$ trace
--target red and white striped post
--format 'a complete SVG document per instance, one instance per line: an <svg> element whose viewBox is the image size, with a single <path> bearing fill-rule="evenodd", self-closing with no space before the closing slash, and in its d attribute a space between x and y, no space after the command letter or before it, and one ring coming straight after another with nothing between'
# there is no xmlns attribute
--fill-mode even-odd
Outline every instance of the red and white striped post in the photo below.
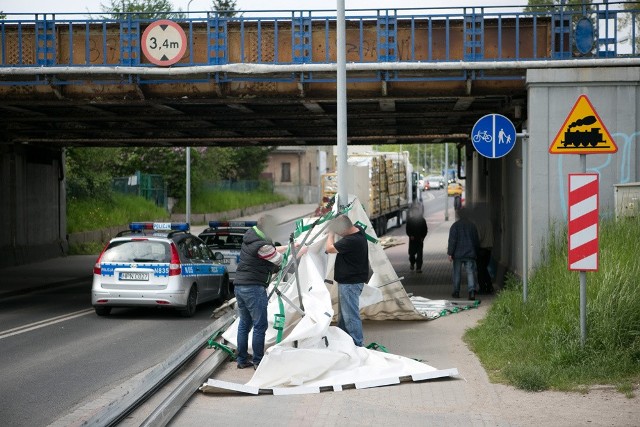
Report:
<svg viewBox="0 0 640 427"><path fill-rule="evenodd" d="M569 245L568 258L568 265L570 271L598 271L598 231L599 179L598 174L569 174L569 208L568 241Z"/></svg>
<svg viewBox="0 0 640 427"><path fill-rule="evenodd" d="M568 221L568 266L569 270L580 272L580 315L581 345L584 346L586 339L586 271L598 271L598 245L599 191L599 174L584 174L569 174Z"/></svg>

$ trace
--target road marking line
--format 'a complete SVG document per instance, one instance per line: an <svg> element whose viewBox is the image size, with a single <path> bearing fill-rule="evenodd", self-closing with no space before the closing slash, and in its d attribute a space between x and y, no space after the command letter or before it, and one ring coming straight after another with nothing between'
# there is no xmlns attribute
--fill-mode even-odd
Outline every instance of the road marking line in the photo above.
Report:
<svg viewBox="0 0 640 427"><path fill-rule="evenodd" d="M69 320L89 314L95 311L92 307L91 309L86 309L62 315L36 322L25 325L0 332L0 339L6 338L23 333L65 321Z"/></svg>

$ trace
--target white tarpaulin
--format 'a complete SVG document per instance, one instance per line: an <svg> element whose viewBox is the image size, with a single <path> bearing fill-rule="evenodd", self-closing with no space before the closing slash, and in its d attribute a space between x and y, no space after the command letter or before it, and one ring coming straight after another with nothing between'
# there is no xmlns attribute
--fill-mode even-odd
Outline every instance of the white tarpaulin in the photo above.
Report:
<svg viewBox="0 0 640 427"><path fill-rule="evenodd" d="M211 380L202 387L203 391L219 388L238 390L253 393L262 388L271 388L275 392L285 386L290 394L292 386L300 393L319 391L319 387L330 386L337 389L346 384L354 384L360 388L398 383L401 377L409 376L415 380L457 375L456 369L440 370L408 358L355 346L351 337L336 327L330 326L335 306L331 297L337 285L324 283L326 278L332 283L335 255L325 255L325 237L321 226L316 226L307 242L311 242L307 254L299 259L298 271L304 313L304 317L285 300L280 302L275 294L270 299L268 307L269 326L265 341L266 353L252 379L244 386ZM373 272L365 298L361 299L363 317L377 319L425 319L414 307L400 283L394 270L380 245L369 242L369 258ZM296 305L301 306L294 274L290 274L278 287L284 295ZM358 221L367 226L366 233L375 238L371 225L362 208L356 201L348 214L354 223ZM276 343L279 332L273 328L275 316L284 312L285 320L280 343ZM235 347L238 326L237 320L222 336ZM304 234L296 239L302 241Z"/></svg>

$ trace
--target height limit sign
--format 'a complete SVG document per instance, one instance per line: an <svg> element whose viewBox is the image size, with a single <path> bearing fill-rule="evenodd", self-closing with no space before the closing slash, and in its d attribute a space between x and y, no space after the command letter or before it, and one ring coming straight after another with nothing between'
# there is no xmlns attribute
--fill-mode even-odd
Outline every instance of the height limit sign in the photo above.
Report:
<svg viewBox="0 0 640 427"><path fill-rule="evenodd" d="M186 50L187 44L186 34L182 28L175 22L168 20L160 20L152 23L147 27L142 36L141 45L142 50L146 58L154 64L161 66L169 66L178 62L183 56Z"/></svg>

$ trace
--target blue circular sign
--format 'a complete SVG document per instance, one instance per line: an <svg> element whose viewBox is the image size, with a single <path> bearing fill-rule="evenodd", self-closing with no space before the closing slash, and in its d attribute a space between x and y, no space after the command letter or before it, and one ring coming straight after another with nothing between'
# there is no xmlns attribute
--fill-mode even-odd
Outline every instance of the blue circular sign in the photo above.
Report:
<svg viewBox="0 0 640 427"><path fill-rule="evenodd" d="M489 158L499 158L508 154L515 145L516 139L516 129L512 122L505 116L498 114L488 114L479 119L473 127L471 137L474 148L483 156Z"/></svg>

